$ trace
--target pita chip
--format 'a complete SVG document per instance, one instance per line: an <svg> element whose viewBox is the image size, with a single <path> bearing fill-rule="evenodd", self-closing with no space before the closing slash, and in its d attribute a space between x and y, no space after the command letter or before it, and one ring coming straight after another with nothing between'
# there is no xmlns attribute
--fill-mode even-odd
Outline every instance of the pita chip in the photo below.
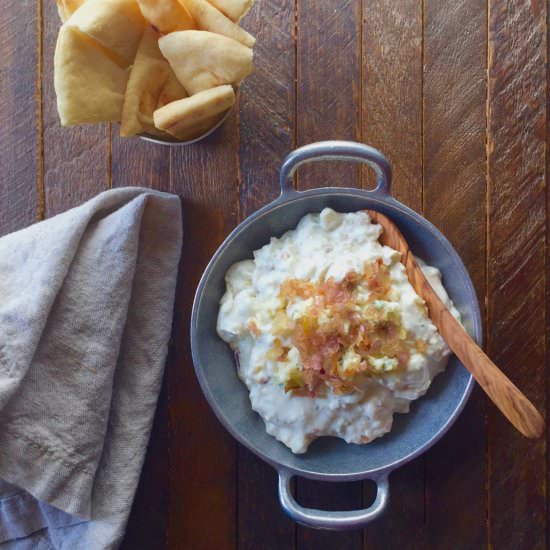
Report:
<svg viewBox="0 0 550 550"><path fill-rule="evenodd" d="M120 67L109 58L86 37L71 27L63 25L59 33L54 58L54 84L56 92L58 110L62 126L120 120L125 88L128 78L128 71Z"/></svg>
<svg viewBox="0 0 550 550"><path fill-rule="evenodd" d="M86 0L72 15L65 24L87 35L110 52L113 60L123 67L128 67L133 63L140 40L145 27L145 21L135 0Z"/></svg>
<svg viewBox="0 0 550 550"><path fill-rule="evenodd" d="M176 100L188 97L188 94L177 78L170 66L168 65L169 72L168 77L161 89L156 106L157 109Z"/></svg>
<svg viewBox="0 0 550 550"><path fill-rule="evenodd" d="M235 93L231 85L225 85L200 92L190 97L170 103L154 112L154 122L156 127L180 139L191 139L210 129L228 109L235 104Z"/></svg>
<svg viewBox="0 0 550 550"><path fill-rule="evenodd" d="M85 0L56 0L59 15L62 21L64 22L71 16L74 11L76 11Z"/></svg>
<svg viewBox="0 0 550 550"><path fill-rule="evenodd" d="M185 7L177 0L137 0L141 11L146 20L162 33L167 33L179 30L186 30L196 28L195 22Z"/></svg>
<svg viewBox="0 0 550 550"><path fill-rule="evenodd" d="M181 0L195 21L200 29L223 35L238 41L246 46L253 47L255 43L255 38L239 26L206 0Z"/></svg>
<svg viewBox="0 0 550 550"><path fill-rule="evenodd" d="M190 95L194 94L207 89L226 84L231 84L235 87L253 71L253 50L234 40L221 35L205 31L190 30L171 33L159 39L160 50L171 66L178 79Z"/></svg>
<svg viewBox="0 0 550 550"><path fill-rule="evenodd" d="M253 0L209 0L207 1L215 7L233 21L238 22L243 17L244 17L253 5Z"/></svg>
<svg viewBox="0 0 550 550"><path fill-rule="evenodd" d="M145 132L151 133L154 129L153 118L153 112L157 107L160 95L169 77L173 72L168 63L162 55L158 46L159 33L154 30L151 26L147 26L140 42L134 63L132 67L125 92L120 130L121 136L130 136ZM180 99L188 95L180 84L178 91L179 96L172 99Z"/></svg>

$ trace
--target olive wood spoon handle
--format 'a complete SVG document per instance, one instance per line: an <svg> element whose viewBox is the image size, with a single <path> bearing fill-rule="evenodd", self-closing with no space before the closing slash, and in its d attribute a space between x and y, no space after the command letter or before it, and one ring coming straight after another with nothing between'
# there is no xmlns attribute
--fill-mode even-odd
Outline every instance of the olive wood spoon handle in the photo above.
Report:
<svg viewBox="0 0 550 550"><path fill-rule="evenodd" d="M545 423L539 412L520 390L514 385L480 348L456 319L437 295L419 267L414 260L414 256L401 232L391 220L379 212L366 210L372 220L383 227L383 232L380 238L380 242L400 252L402 262L405 266L408 277L417 294L425 300L431 319L451 349L494 403L512 424L525 436L531 438L539 438L544 434Z"/></svg>

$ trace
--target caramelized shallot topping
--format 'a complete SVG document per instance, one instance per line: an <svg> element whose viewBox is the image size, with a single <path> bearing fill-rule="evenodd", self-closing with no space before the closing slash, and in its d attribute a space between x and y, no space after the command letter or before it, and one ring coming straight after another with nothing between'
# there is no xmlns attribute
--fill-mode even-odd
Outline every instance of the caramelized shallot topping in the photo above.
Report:
<svg viewBox="0 0 550 550"><path fill-rule="evenodd" d="M356 384L367 377L379 375L384 372L407 369L411 349L424 352L426 348L426 342L416 340L402 325L400 313L384 305L391 301L391 280L388 266L380 260L366 264L363 274L349 272L342 281L336 281L332 278L317 284L297 279L288 279L281 285L279 297L284 308L277 312L275 325L280 333L267 359L286 362L290 348L282 345L281 338L286 338L298 350L302 368L298 375L294 374L285 384L285 390L302 395L320 395L330 388L338 394L354 391ZM299 315L291 316L287 313L290 307L307 300Z"/></svg>

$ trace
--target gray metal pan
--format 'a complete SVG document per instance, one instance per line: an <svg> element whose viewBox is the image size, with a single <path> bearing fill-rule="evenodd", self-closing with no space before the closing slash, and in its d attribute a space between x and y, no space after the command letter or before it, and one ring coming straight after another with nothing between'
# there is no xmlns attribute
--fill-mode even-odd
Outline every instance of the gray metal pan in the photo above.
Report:
<svg viewBox="0 0 550 550"><path fill-rule="evenodd" d="M283 163L280 176L281 196L243 221L227 238L214 255L206 269L197 290L191 319L191 346L196 373L206 398L220 421L238 441L276 468L279 476L279 496L282 507L297 522L316 528L333 529L359 529L380 515L387 505L389 496L388 476L392 471L413 459L433 445L451 426L465 405L473 386L473 379L455 357L451 357L446 371L437 377L425 396L413 403L410 414L396 414L392 432L368 445L352 445L336 438L321 438L314 441L305 455L296 455L265 432L263 421L251 408L246 387L238 380L234 357L230 349L215 333L219 302L225 290L224 276L228 268L235 262L252 257L252 252L295 226L304 215L330 207L338 211L355 211L368 208L377 210L389 216L401 229L415 254L441 270L446 288L461 314L465 327L477 342L481 343L482 327L478 302L470 278L460 258L447 239L428 221L393 198L391 194L391 170L388 162L380 152L368 146L353 142L329 141L308 145L292 152ZM291 490L291 479L296 476L334 482L369 479L377 483L377 495L373 504L366 509L351 511L324 511L305 508L296 501ZM304 163L332 160L364 163L373 168L377 176L377 187L371 191L348 188L320 188L300 193L294 189L292 181L296 169Z"/></svg>

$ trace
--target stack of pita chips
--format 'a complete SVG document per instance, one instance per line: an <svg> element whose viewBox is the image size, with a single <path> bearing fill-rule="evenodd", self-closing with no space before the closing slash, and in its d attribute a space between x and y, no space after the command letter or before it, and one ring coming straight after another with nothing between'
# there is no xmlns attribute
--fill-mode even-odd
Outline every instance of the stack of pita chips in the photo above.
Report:
<svg viewBox="0 0 550 550"><path fill-rule="evenodd" d="M63 125L109 122L120 122L120 133L124 136L144 134L185 141L200 136L218 123L235 102L235 92L240 82L252 72L254 38L237 24L251 7L253 0L56 0L63 24L59 32L55 54L55 85L59 115Z"/></svg>

